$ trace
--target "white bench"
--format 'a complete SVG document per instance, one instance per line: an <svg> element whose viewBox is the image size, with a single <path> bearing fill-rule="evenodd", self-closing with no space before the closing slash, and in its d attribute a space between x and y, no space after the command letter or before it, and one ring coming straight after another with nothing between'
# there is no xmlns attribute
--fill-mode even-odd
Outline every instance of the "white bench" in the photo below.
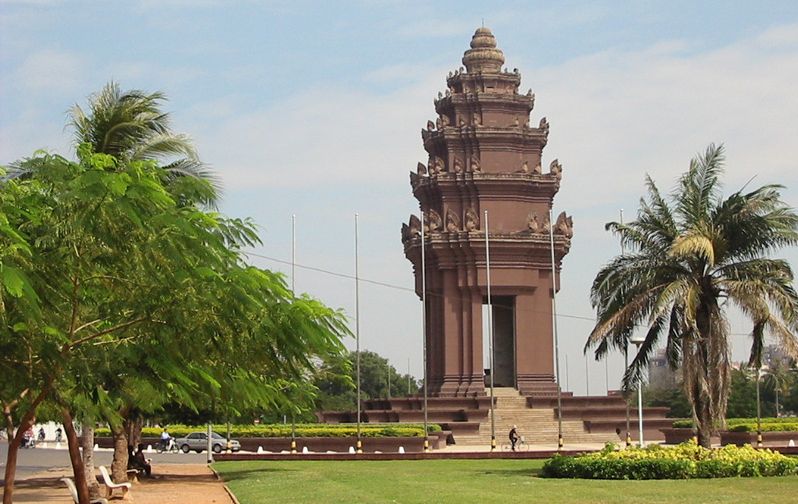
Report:
<svg viewBox="0 0 798 504"><path fill-rule="evenodd" d="M72 498L75 504L79 504L79 499L77 489L72 479L66 477L61 479L65 483L68 488ZM97 498L99 499L90 500L91 504L108 504L107 499L103 498Z"/></svg>
<svg viewBox="0 0 798 504"><path fill-rule="evenodd" d="M122 489L123 499L127 494L127 492L131 489L132 485L130 482L120 483L114 483L111 478L106 467L101 465L99 469L103 479L103 482L106 487L106 496L111 499L114 489Z"/></svg>

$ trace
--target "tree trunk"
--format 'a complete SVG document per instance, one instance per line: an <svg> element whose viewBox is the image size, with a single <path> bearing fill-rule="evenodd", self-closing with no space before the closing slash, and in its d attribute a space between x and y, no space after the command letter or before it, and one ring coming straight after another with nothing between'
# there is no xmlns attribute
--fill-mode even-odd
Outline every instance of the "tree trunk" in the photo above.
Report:
<svg viewBox="0 0 798 504"><path fill-rule="evenodd" d="M96 498L101 497L100 487L96 477L95 467L93 457L93 451L95 439L94 432L94 423L86 422L82 424L82 434L80 438L80 443L82 451L82 458L85 476L89 492L91 498Z"/></svg>
<svg viewBox="0 0 798 504"><path fill-rule="evenodd" d="M72 416L66 408L62 408L62 412L64 429L67 437L70 460L72 465L75 484L78 494L79 504L90 504L90 499L86 476L83 465L79 449L79 440L74 428Z"/></svg>
<svg viewBox="0 0 798 504"><path fill-rule="evenodd" d="M112 476L115 483L125 482L128 480L127 475L127 468L129 455L128 448L128 440L126 432L122 425L118 424L117 426L111 426L114 443L114 450L113 461L111 467Z"/></svg>
<svg viewBox="0 0 798 504"><path fill-rule="evenodd" d="M140 414L136 414L131 418L125 420L124 425L129 444L135 448L141 443L141 436L144 420Z"/></svg>
<svg viewBox="0 0 798 504"><path fill-rule="evenodd" d="M22 416L15 436L9 439L7 458L4 479L3 500L3 504L13 504L13 493L18 453L25 431L32 427L35 420L35 414L39 405L49 393L50 387L48 383L32 402L26 413Z"/></svg>
<svg viewBox="0 0 798 504"><path fill-rule="evenodd" d="M25 431L33 425L33 415L26 415L20 424L15 435L9 439L8 449L5 470L4 481L3 504L13 504L13 494L16 468L18 453Z"/></svg>
<svg viewBox="0 0 798 504"><path fill-rule="evenodd" d="M11 409L9 405L4 405L3 412L5 423L4 421L4 426L6 431L6 435L9 442L13 439L15 433L14 428L13 419L11 413Z"/></svg>
<svg viewBox="0 0 798 504"><path fill-rule="evenodd" d="M711 435L714 427L708 398L699 396L695 398L695 411L697 422L697 430L698 444L703 447L708 449L711 448Z"/></svg>

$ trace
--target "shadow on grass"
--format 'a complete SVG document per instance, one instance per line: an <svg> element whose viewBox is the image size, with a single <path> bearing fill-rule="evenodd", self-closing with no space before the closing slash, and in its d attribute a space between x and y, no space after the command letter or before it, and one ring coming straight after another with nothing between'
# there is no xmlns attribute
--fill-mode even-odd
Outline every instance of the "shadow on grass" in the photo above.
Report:
<svg viewBox="0 0 798 504"><path fill-rule="evenodd" d="M501 469L495 470L479 471L480 474L493 476L506 477L523 477L538 478L540 477L541 469L535 469L524 468L520 469Z"/></svg>
<svg viewBox="0 0 798 504"><path fill-rule="evenodd" d="M296 472L296 469L273 468L274 467L256 468L242 469L224 470L217 467L215 468L226 482L235 480L246 479L252 475L274 473L279 473Z"/></svg>

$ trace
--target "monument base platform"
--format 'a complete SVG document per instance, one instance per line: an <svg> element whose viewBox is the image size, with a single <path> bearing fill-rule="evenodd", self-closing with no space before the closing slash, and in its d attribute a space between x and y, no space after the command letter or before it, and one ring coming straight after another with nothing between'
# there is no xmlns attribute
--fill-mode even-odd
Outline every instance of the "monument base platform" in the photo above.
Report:
<svg viewBox="0 0 798 504"><path fill-rule="evenodd" d="M494 388L494 435L502 442L514 424L529 443L541 443L556 442L558 431L558 417L556 387L553 393L543 386L531 395L513 388ZM562 410L563 438L572 442L589 443L613 441L620 444L625 440L627 404L622 395L594 396L577 396L565 391L560 398ZM459 444L476 444L491 443L491 406L490 389L483 389L482 393L469 397L446 397L436 396L427 398L427 420L452 432L452 442ZM424 400L421 396L373 399L363 401L360 421L368 423L420 423L424 421ZM644 439L652 441L663 441L664 436L660 429L671 427L673 419L666 418L669 409L665 407L649 407L643 409L644 425ZM319 421L325 423L356 423L356 412L326 412L316 413ZM637 408L630 407L630 429L632 438L637 440Z"/></svg>

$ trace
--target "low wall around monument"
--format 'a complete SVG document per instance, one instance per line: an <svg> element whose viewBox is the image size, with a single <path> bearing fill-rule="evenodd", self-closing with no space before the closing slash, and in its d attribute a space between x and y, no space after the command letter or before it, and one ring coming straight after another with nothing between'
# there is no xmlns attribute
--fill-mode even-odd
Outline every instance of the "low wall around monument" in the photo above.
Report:
<svg viewBox="0 0 798 504"><path fill-rule="evenodd" d="M363 450L369 453L378 452L398 452L400 446L407 452L423 452L423 437L361 437ZM340 453L347 453L351 447L356 447L357 437L296 437L297 451L302 451L306 446L309 452L323 453L329 451ZM260 449L267 452L278 453L291 450L291 437L240 437L241 450L256 452ZM445 448L447 442L447 438L451 436L451 431L442 431L430 434L428 438L431 449ZM97 437L94 442L101 448L113 448L113 439L109 437ZM141 442L146 446L156 447L160 439L145 437Z"/></svg>

